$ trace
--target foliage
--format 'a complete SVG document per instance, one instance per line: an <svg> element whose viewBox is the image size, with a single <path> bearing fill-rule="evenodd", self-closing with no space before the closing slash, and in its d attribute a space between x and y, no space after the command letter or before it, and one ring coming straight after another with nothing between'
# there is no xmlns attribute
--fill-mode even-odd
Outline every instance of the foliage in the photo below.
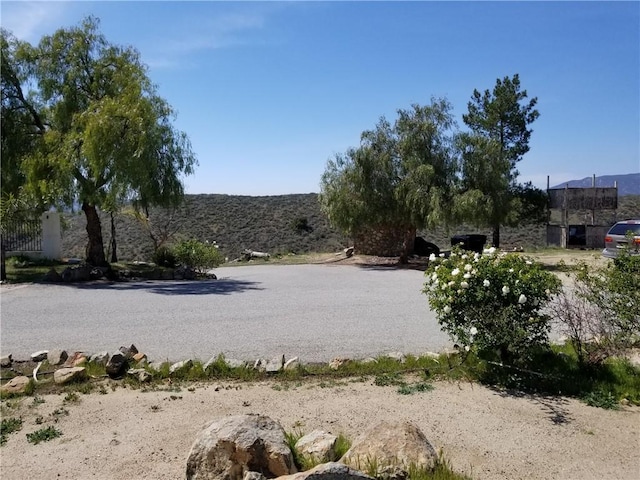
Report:
<svg viewBox="0 0 640 480"><path fill-rule="evenodd" d="M462 116L464 123L470 128L470 132L458 136L458 146L461 152L461 181L462 195L456 198L458 215L473 222L477 225L487 225L493 229L493 246L500 247L500 225L517 223L521 214L530 215L532 209L539 212L540 205L535 202L539 196L539 192L532 196L526 194L535 191L531 185L518 186L517 182L518 172L515 166L529 150L529 142L532 130L527 127L538 118L539 112L534 108L537 103L537 98L526 101L528 96L526 90L521 90L519 77L517 73L511 78L497 79L493 91L486 90L482 93L475 89L468 105L468 113ZM534 199L533 203L526 202Z"/></svg>
<svg viewBox="0 0 640 480"><path fill-rule="evenodd" d="M173 268L176 266L177 262L176 256L174 252L171 248L164 246L160 246L153 254L152 260L155 264L162 267Z"/></svg>
<svg viewBox="0 0 640 480"><path fill-rule="evenodd" d="M619 405L618 401L612 393L608 391L596 390L598 391L587 393L583 398L584 402L588 405L599 408L614 410L619 409Z"/></svg>
<svg viewBox="0 0 640 480"><path fill-rule="evenodd" d="M426 281L424 290L443 330L468 351L474 346L481 352L497 351L502 360L523 360L536 348L547 344L547 335L550 328L550 318L543 310L552 295L560 291L560 281L551 273L544 271L543 266L519 254L497 254L495 248L490 248L482 254L471 254L455 249L447 259L431 257L429 267L425 273Z"/></svg>
<svg viewBox="0 0 640 480"><path fill-rule="evenodd" d="M219 266L224 260L215 241L211 244L198 241L190 238L190 240L184 240L176 244L172 249L177 262L183 266L193 268L197 272L203 274L208 270Z"/></svg>
<svg viewBox="0 0 640 480"><path fill-rule="evenodd" d="M603 267L589 267L585 262L581 263L574 277L574 294L559 296L552 307L554 316L562 330L567 334L575 349L581 363L594 364L600 363L611 356L619 354L640 340L640 256L633 256L622 249L617 259Z"/></svg>
<svg viewBox="0 0 640 480"><path fill-rule="evenodd" d="M320 204L332 224L349 235L370 227L389 226L399 230L409 231L438 224L447 219L448 206L455 170L451 131L454 125L450 103L444 99L432 99L431 104L426 106L415 105L409 110L399 110L397 119L392 126L383 116L373 130L362 132L360 147L351 148L329 161L321 180Z"/></svg>
<svg viewBox="0 0 640 480"><path fill-rule="evenodd" d="M27 440L30 443L36 445L41 442L49 441L56 438L61 436L62 432L53 426L49 426L36 431L31 433L26 434Z"/></svg>
<svg viewBox="0 0 640 480"><path fill-rule="evenodd" d="M41 139L37 149L26 153L20 167L26 181L26 189L44 204L67 205L80 204L87 218L88 247L87 258L90 264L105 264L101 225L97 213L98 208L113 213L124 200L133 200L139 205L174 204L184 195L180 175L192 173L196 161L186 135L176 130L171 123L175 115L171 108L157 93L136 50L113 45L98 31L98 19L88 16L79 27L58 30L52 35L43 37L38 45L21 44L12 59L15 72L20 72L14 83L21 94L15 94L15 100Z"/></svg>
<svg viewBox="0 0 640 480"><path fill-rule="evenodd" d="M2 418L0 425L0 446L4 445L7 442L9 434L19 431L22 427L23 422L22 419L11 417L7 418Z"/></svg>

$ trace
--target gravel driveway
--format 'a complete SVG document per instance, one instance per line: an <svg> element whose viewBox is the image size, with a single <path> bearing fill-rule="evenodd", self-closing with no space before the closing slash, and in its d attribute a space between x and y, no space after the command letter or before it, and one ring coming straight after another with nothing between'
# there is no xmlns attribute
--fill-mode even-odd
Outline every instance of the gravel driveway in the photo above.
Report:
<svg viewBox="0 0 640 480"><path fill-rule="evenodd" d="M217 268L217 281L159 281L80 285L25 285L1 287L1 355L11 353L18 360L37 350L58 348L89 352L112 351L123 345L134 344L153 360L180 360L188 357L205 360L223 352L227 358L252 359L299 356L303 362L327 361L335 357L364 358L394 351L416 354L440 350L450 345L448 337L441 332L421 290L423 283L423 272L390 268L326 265L296 265L292 266L250 266Z"/></svg>

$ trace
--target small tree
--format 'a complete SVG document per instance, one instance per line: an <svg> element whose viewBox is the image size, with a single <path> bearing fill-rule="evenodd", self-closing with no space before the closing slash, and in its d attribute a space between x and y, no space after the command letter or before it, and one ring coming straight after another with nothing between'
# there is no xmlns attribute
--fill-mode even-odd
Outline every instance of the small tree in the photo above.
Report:
<svg viewBox="0 0 640 480"><path fill-rule="evenodd" d="M353 235L364 229L380 227L404 233L405 237L403 259L410 253L417 228L432 227L448 219L448 208L455 169L451 130L454 125L450 104L445 99L432 99L431 104L426 106L415 105L409 110L399 110L397 119L393 126L383 117L374 130L362 132L360 147L352 148L330 160L322 177L320 199L322 208L333 225L349 235Z"/></svg>
<svg viewBox="0 0 640 480"><path fill-rule="evenodd" d="M529 150L529 142L532 130L527 127L538 118L539 112L534 108L538 101L535 97L527 101L528 96L526 90L521 90L519 77L517 73L511 78L497 79L493 91L485 90L484 94L475 89L468 105L468 113L463 116L463 121L471 131L460 136L458 142L461 153L461 181L462 193L457 200L457 210L464 219L476 225L487 225L493 229L493 246L498 248L500 244L500 225L517 223L520 217L519 213L539 204L533 203L528 206L523 206L523 200L531 199L517 183L518 172L516 165Z"/></svg>
<svg viewBox="0 0 640 480"><path fill-rule="evenodd" d="M197 273L201 275L205 274L207 270L219 266L224 260L224 259L215 242L212 244L208 243L204 243L194 239L184 240L178 243L173 247L173 251L176 261L182 265L189 268L193 268Z"/></svg>

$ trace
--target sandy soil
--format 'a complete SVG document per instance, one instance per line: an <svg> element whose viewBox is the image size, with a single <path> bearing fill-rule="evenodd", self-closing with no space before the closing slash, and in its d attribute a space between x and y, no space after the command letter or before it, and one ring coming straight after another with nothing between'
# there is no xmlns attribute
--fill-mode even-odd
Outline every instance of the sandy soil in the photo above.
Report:
<svg viewBox="0 0 640 480"><path fill-rule="evenodd" d="M640 407L624 407L619 411L608 411L591 407L572 399L511 394L468 383L437 382L433 391L404 396L397 393L395 387L377 387L371 381L354 380L324 384L315 380L288 385L275 381L255 383L226 383L216 392L216 384L202 384L178 392L169 390L146 392L119 387L106 393L80 394L78 402L64 403L64 394L43 395L44 403L34 405L32 397L26 397L11 407L3 406L3 416L21 416L24 422L22 430L9 436L7 444L0 449L1 460L0 477L6 479L117 479L184 479L187 455L198 432L212 421L231 414L258 413L277 419L288 432L298 428L305 433L317 428L354 437L371 423L383 420L408 420L416 423L437 448L441 449L455 470L469 474L475 479L612 479L637 479L640 472ZM52 424L64 433L61 437L36 445L28 444L25 434ZM52 413L59 408L67 410L55 423ZM36 424L37 417L43 417L44 423Z"/></svg>

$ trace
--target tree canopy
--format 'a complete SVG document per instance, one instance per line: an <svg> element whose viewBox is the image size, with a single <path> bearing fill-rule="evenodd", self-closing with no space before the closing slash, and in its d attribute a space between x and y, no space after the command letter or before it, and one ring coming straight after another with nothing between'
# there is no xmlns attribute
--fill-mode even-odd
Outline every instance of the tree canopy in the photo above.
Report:
<svg viewBox="0 0 640 480"><path fill-rule="evenodd" d="M527 101L527 91L521 89L519 77L516 73L512 78L497 79L493 91L486 90L482 93L475 89L468 105L468 113L463 115L463 121L471 131L458 136L458 146L460 153L461 194L456 199L456 208L461 217L477 226L490 226L493 230L493 246L500 247L500 225L514 225L524 218L529 218L544 207L542 193L529 184L524 186L517 183L518 171L516 165L529 150L529 141L532 131L527 127L539 117L539 113L535 108L537 101L535 97Z"/></svg>
<svg viewBox="0 0 640 480"><path fill-rule="evenodd" d="M7 82L12 88L9 93L14 116L30 126L28 130L7 130L7 148L10 152L9 158L18 165L28 192L48 205L71 205L79 202L86 216L88 237L87 259L90 264L105 264L100 220L96 209L112 210L123 201L131 201L139 205L170 205L179 202L184 193L181 176L191 174L197 162L186 134L175 129L172 123L175 117L173 110L158 94L137 51L133 48L111 45L99 31L99 20L89 16L77 27L57 30L53 35L43 37L37 46L15 41L8 32L2 31L3 60L3 88L7 69ZM18 151L12 145L20 142L18 135L37 135L40 139L36 147ZM3 125L3 169L5 149L5 131ZM10 55L5 59L5 42ZM3 124L5 99L3 92Z"/></svg>
<svg viewBox="0 0 640 480"><path fill-rule="evenodd" d="M409 231L436 225L446 218L455 171L455 161L451 131L454 126L450 103L444 99L433 99L427 106L413 105L410 110L398 110L398 117L392 126L383 116L374 129L362 132L360 147L348 149L345 154L339 154L329 161L321 182L321 204L332 224L351 235L368 226L385 226Z"/></svg>

